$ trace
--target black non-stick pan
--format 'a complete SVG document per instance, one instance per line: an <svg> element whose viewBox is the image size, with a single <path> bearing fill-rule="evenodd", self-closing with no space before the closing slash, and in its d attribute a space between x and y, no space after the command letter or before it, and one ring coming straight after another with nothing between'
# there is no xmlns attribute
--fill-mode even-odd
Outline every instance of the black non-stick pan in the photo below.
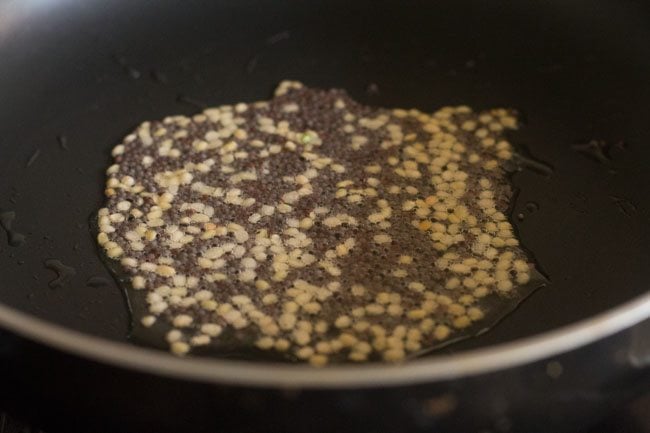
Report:
<svg viewBox="0 0 650 433"><path fill-rule="evenodd" d="M649 350L650 280L650 5L643 1L303 1L85 1L6 0L0 2L0 205L7 237L0 241L0 392L1 403L53 430L74 418L77 431L143 432L148 431L393 431L577 431L650 384ZM512 137L518 148L550 166L550 170L524 169L512 177L518 191L511 218L522 241L551 281L487 333L400 366L345 366L315 370L305 366L260 364L235 360L181 359L127 342L130 319L123 294L100 259L88 219L103 203L104 168L110 163L110 148L138 123L176 113L191 114L209 105L265 99L281 79L297 79L316 87L345 87L357 100L373 105L417 107L428 112L444 105L467 104L476 108L513 107L525 114L525 125Z"/></svg>

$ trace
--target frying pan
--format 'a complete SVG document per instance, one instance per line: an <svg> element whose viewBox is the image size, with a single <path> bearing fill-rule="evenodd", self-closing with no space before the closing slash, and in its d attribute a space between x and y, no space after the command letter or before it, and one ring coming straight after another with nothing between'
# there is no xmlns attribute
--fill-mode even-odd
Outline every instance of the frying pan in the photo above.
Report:
<svg viewBox="0 0 650 433"><path fill-rule="evenodd" d="M0 396L3 405L53 431L161 432L168 431L526 431L578 431L650 385L649 265L650 261L650 82L650 6L644 1L360 1L97 1L4 0L0 7L0 206L11 225L12 244L0 242ZM190 114L207 105L266 99L280 79L299 79L312 87L343 87L362 103L433 110L443 105L468 104L478 109L499 106L516 108L526 115L526 124L513 138L516 145L553 167L549 173L526 169L512 176L518 192L512 210L514 226L550 281L489 332L401 366L367 365L323 368L202 358L182 359L127 343L130 319L124 298L101 261L88 222L103 201L102 190L111 147L139 122L175 113Z"/></svg>

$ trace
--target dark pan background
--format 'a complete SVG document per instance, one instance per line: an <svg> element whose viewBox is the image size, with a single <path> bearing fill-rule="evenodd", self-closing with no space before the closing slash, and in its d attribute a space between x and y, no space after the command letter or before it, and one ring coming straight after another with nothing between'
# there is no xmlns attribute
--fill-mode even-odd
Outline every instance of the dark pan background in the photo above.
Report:
<svg viewBox="0 0 650 433"><path fill-rule="evenodd" d="M533 335L605 311L648 290L650 263L650 16L644 2L614 1L418 1L404 2L182 1L81 1L39 2L26 0L0 2L0 208L17 212L14 229L27 235L26 243L16 249L0 238L0 301L45 319L98 336L123 341L128 330L128 317L121 291L112 283L107 287L87 287L89 277L111 278L96 254L94 238L88 227L88 218L101 204L105 169L110 163L109 150L139 122L175 113L190 114L207 105L266 99L280 79L298 79L312 86L345 88L362 103L416 108L432 111L441 105L468 104L478 109L497 106L514 107L525 113L527 124L513 139L555 168L551 177L525 170L513 177L519 192L513 210L526 216L523 221L514 221L525 246L532 251L552 281L489 333L446 350L460 350ZM572 149L573 144L593 139L625 143L624 150L611 146L611 163L599 163ZM52 290L47 283L56 276L42 264L53 257L76 269L76 274L66 286ZM69 150L63 149L56 136L65 136ZM534 213L526 208L528 201L540 205ZM38 157L27 167L28 160L38 151Z"/></svg>

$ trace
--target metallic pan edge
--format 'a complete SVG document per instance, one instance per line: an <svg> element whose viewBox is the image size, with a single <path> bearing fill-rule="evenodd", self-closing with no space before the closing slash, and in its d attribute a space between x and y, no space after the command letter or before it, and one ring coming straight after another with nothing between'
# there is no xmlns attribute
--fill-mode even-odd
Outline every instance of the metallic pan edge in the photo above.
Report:
<svg viewBox="0 0 650 433"><path fill-rule="evenodd" d="M118 342L114 342L91 336L44 321L0 304L0 326L18 335L64 352L122 368L139 370L146 373L218 384L242 385L256 387L303 388L337 388L393 386L452 379L465 376L477 375L533 362L578 348L632 326L650 317L650 292L624 304L588 319L545 333L513 342L453 355L444 355L412 361L406 365L393 365L375 364L359 366L334 366L317 370L308 366L221 360L206 358L178 358L165 353Z"/></svg>

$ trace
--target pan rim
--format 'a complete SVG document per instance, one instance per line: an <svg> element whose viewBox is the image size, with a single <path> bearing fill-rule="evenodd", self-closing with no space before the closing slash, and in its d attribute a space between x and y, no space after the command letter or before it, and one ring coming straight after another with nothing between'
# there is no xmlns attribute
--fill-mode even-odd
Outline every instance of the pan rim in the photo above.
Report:
<svg viewBox="0 0 650 433"><path fill-rule="evenodd" d="M403 365L372 364L349 366L334 366L318 369L305 365L291 365L275 363L222 360L210 358L179 358L161 351L140 347L124 342L118 342L87 334L45 321L0 303L0 327L24 338L60 351L116 367L184 380L191 380L215 384L256 387L339 389L350 388L373 388L439 381L479 375L522 365L549 358L589 344L630 327L650 317L650 290L632 300L599 314L548 332L509 342L450 355L443 355L410 361L407 368Z"/></svg>

